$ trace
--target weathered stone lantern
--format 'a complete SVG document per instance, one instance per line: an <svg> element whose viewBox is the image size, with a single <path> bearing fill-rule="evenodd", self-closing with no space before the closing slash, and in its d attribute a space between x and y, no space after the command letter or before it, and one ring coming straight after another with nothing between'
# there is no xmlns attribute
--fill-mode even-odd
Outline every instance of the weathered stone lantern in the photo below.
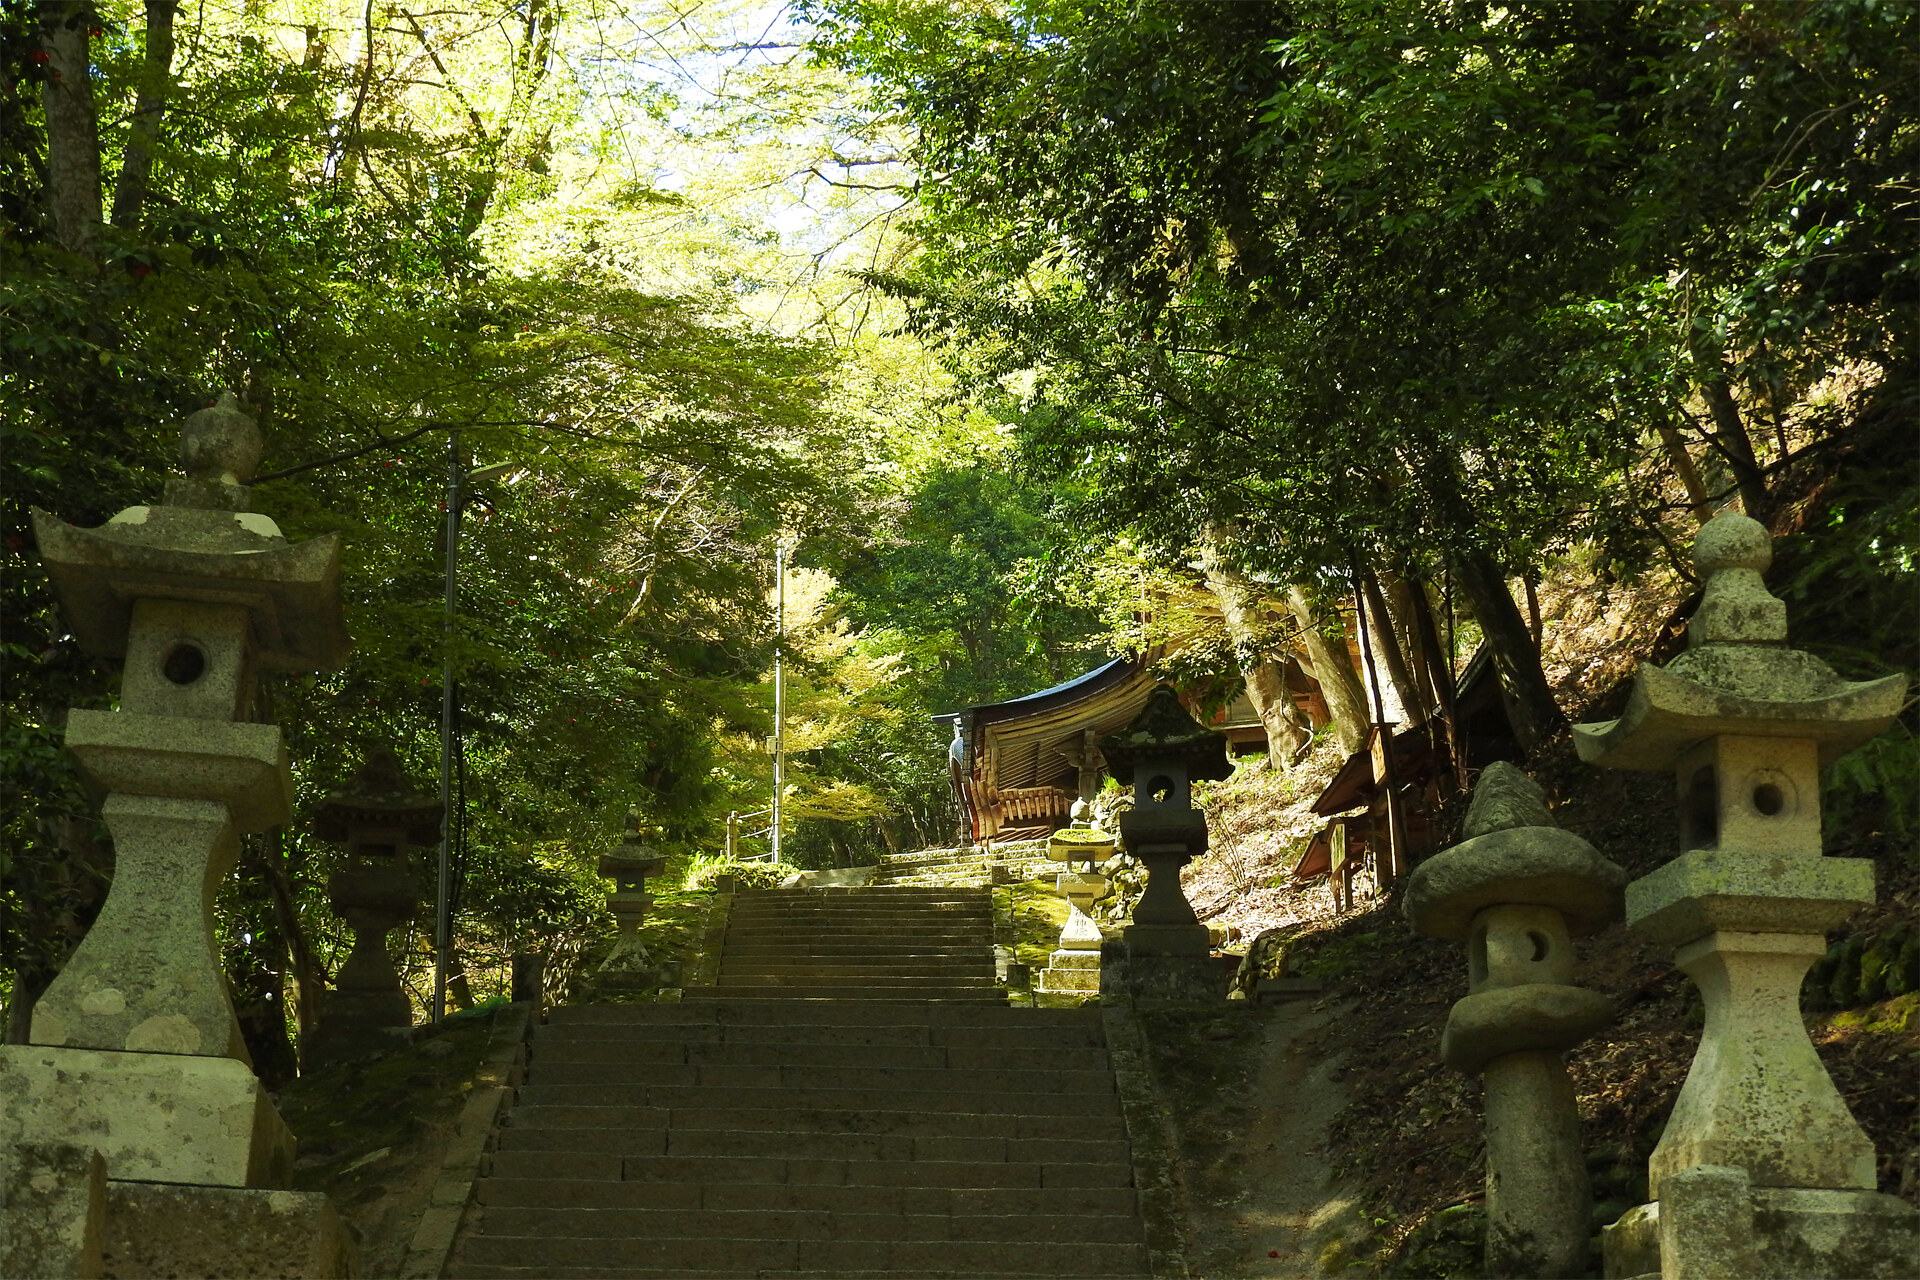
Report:
<svg viewBox="0 0 1920 1280"><path fill-rule="evenodd" d="M1900 1199L1875 1193L1875 1152L1816 1055L1797 1001L1804 973L1826 947L1825 933L1875 898L1871 862L1822 856L1819 767L1888 728L1905 699L1905 677L1849 684L1813 655L1787 647L1785 608L1763 585L1771 541L1759 522L1729 512L1710 521L1695 540L1694 559L1706 583L1701 604L1688 624L1689 649L1665 668L1642 667L1625 712L1613 722L1575 726L1574 738L1582 758L1601 767L1674 771L1686 852L1626 888L1628 927L1675 948L1677 964L1699 984L1707 1014L1700 1047L1648 1169L1654 1203L1632 1211L1606 1233L1609 1275L1659 1270L1664 1276L1883 1277L1920 1275L1920 1215Z"/></svg>
<svg viewBox="0 0 1920 1280"><path fill-rule="evenodd" d="M329 797L314 813L314 834L322 841L344 845L349 862L328 881L329 902L355 932L353 949L335 977L336 988L321 999L318 1022L303 1048L308 1066L319 1065L399 1047L412 1023L412 1003L388 954L388 933L411 917L422 896L406 850L438 843L443 808L437 799L426 796L403 775L391 749L383 747L371 751L349 790Z"/></svg>
<svg viewBox="0 0 1920 1280"><path fill-rule="evenodd" d="M1127 986L1137 997L1178 1000L1224 1000L1224 985L1210 959L1210 935L1186 898L1180 880L1180 868L1209 848L1205 815L1191 805L1191 782L1224 779L1232 773L1223 736L1201 726L1185 711L1171 685L1157 685L1139 716L1125 729L1100 741L1099 749L1117 778L1132 777L1134 806L1120 816L1120 838L1127 852L1147 866L1149 878L1124 934L1127 957Z"/></svg>
<svg viewBox="0 0 1920 1280"><path fill-rule="evenodd" d="M1046 968L1040 973L1040 994L1090 995L1098 992L1102 933L1089 912L1110 890L1109 878L1096 872L1093 865L1110 857L1116 846L1114 836L1092 825L1090 804L1083 798L1073 805L1071 826L1053 834L1048 843L1049 858L1067 865L1056 877L1056 892L1068 902L1069 912ZM1073 871L1074 863L1086 863L1086 871Z"/></svg>
<svg viewBox="0 0 1920 1280"><path fill-rule="evenodd" d="M1555 825L1538 785L1512 764L1494 763L1481 773L1465 823L1462 842L1419 865L1408 882L1404 908L1417 931L1468 945L1469 994L1452 1007L1440 1049L1448 1065L1483 1078L1487 1152L1485 1273L1491 1277L1571 1276L1585 1271L1591 1201L1581 1147L1575 1097L1561 1056L1612 1020L1612 999L1573 984L1573 936L1592 933L1620 915L1626 873L1583 840Z"/></svg>
<svg viewBox="0 0 1920 1280"><path fill-rule="evenodd" d="M621 846L599 859L598 873L615 881L616 890L607 897L607 906L617 921L619 932L611 953L595 973L595 986L610 990L644 990L660 985L660 977L640 938L640 929L653 899L645 890L645 878L659 874L666 860L649 845L637 812L629 812Z"/></svg>
<svg viewBox="0 0 1920 1280"><path fill-rule="evenodd" d="M292 785L279 729L257 721L259 672L331 669L348 650L338 595L339 543L334 535L291 545L270 518L248 511L247 483L262 451L259 433L230 397L188 418L180 440L187 478L168 480L163 504L128 508L99 529L81 529L34 510L35 535L67 624L85 652L124 662L119 711L70 711L66 743L103 805L117 854L113 885L97 921L35 1007L29 1045L0 1048L0 1143L59 1142L100 1151L110 1182L109 1210L123 1226L148 1211L158 1220L173 1215L158 1183L199 1191L286 1186L293 1142L249 1065L211 934L214 895L238 857L238 836L288 822ZM279 1222L326 1236L331 1213L322 1197L291 1196ZM214 1274L188 1259L176 1274Z"/></svg>

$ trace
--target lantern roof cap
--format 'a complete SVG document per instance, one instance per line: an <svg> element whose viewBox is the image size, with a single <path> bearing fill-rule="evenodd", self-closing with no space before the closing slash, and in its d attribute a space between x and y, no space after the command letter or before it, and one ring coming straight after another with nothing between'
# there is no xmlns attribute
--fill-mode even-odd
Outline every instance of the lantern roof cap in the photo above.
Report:
<svg viewBox="0 0 1920 1280"><path fill-rule="evenodd" d="M1760 574L1772 562L1770 539L1760 523L1737 513L1722 513L1704 525L1694 545L1694 559L1706 580L1701 602L1688 624L1689 649L1664 667L1642 665L1622 715L1617 720L1575 725L1572 736L1582 760L1604 767L1657 771L1672 767L1680 755L1703 740L1722 735L1785 738L1818 742L1822 761L1831 761L1888 728L1905 699L1906 677L1900 674L1866 682L1845 681L1817 656L1786 645L1785 604L1768 591Z"/></svg>
<svg viewBox="0 0 1920 1280"><path fill-rule="evenodd" d="M425 793L403 774L393 749L384 745L369 749L362 766L346 789L327 797L315 811L313 819L314 836L329 843L346 843L352 827L379 826L403 828L407 843L423 847L440 841L443 808L438 799Z"/></svg>
<svg viewBox="0 0 1920 1280"><path fill-rule="evenodd" d="M338 667L350 646L339 599L340 541L338 533L291 544L270 517L249 511L247 485L260 456L259 431L230 394L190 417L182 425L180 454L187 476L170 479L163 503L126 508L100 527L83 530L37 508L31 513L36 541L67 623L84 652L116 660L125 654L133 603L143 598L245 606L253 623L256 662L268 670L307 671Z"/></svg>
<svg viewBox="0 0 1920 1280"><path fill-rule="evenodd" d="M1098 747L1115 776L1150 761L1173 759L1186 764L1191 779L1224 780L1234 769L1227 757L1225 736L1199 724L1185 709L1172 686L1163 682L1154 688L1140 714L1124 729L1099 740Z"/></svg>

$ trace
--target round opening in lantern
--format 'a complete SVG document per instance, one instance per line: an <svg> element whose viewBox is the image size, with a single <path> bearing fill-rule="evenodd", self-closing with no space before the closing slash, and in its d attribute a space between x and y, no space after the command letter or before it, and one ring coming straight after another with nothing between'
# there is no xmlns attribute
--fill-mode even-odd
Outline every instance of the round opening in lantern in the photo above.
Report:
<svg viewBox="0 0 1920 1280"><path fill-rule="evenodd" d="M1165 804L1171 802L1176 790L1174 782L1166 776L1159 776L1152 779L1148 786L1148 794L1151 801L1157 804Z"/></svg>
<svg viewBox="0 0 1920 1280"><path fill-rule="evenodd" d="M1754 788L1752 798L1753 807L1761 814L1769 817L1778 815L1785 806L1785 798L1781 788L1771 782L1759 784Z"/></svg>
<svg viewBox="0 0 1920 1280"><path fill-rule="evenodd" d="M161 670L166 679L177 685L184 686L194 683L204 675L207 667L206 654L196 645L183 642L174 645L162 657Z"/></svg>

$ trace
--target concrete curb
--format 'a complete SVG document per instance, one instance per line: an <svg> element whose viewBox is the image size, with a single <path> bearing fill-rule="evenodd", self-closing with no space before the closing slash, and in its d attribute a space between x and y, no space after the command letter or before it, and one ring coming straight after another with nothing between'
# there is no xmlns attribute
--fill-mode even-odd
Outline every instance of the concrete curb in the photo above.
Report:
<svg viewBox="0 0 1920 1280"><path fill-rule="evenodd" d="M484 1160L500 1122L524 1076L528 1045L536 1019L536 1005L529 1003L509 1004L494 1015L488 1049L468 1098L457 1121L455 1134L444 1156L441 1169L400 1271L403 1280L435 1280L444 1275Z"/></svg>
<svg viewBox="0 0 1920 1280"><path fill-rule="evenodd" d="M1145 1035L1130 1004L1105 997L1100 1004L1107 1046L1130 1148L1135 1188L1145 1229L1149 1263L1155 1280L1190 1280L1183 1235L1173 1189L1173 1167L1177 1157L1174 1135L1153 1081Z"/></svg>
<svg viewBox="0 0 1920 1280"><path fill-rule="evenodd" d="M696 948L682 974L681 989L712 987L717 979L734 894L717 892L713 896Z"/></svg>

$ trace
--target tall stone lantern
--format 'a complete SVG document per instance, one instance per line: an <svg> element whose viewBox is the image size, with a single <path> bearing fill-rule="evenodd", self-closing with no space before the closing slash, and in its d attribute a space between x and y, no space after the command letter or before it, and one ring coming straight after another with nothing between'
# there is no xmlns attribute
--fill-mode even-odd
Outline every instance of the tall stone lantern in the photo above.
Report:
<svg viewBox="0 0 1920 1280"><path fill-rule="evenodd" d="M1626 873L1584 840L1556 826L1538 785L1512 764L1497 761L1482 772L1458 844L1422 862L1408 881L1403 908L1418 931L1467 944L1469 994L1451 1008L1440 1051L1448 1066L1482 1077L1486 1136L1486 1240L1484 1274L1493 1277L1567 1276L1585 1271L1592 1206L1581 1147L1576 1099L1561 1056L1612 1020L1614 1001L1600 993L1573 985L1573 937L1594 932L1619 917Z"/></svg>
<svg viewBox="0 0 1920 1280"><path fill-rule="evenodd" d="M1092 824L1090 802L1082 798L1073 805L1070 826L1053 834L1048 845L1049 858L1066 866L1056 877L1056 893L1068 903L1069 913L1048 963L1039 976L1039 993L1049 995L1089 996L1098 992L1102 931L1090 914L1092 907L1110 892L1110 881L1094 867L1113 854L1115 837ZM1085 871L1074 871L1074 863L1085 863Z"/></svg>
<svg viewBox="0 0 1920 1280"><path fill-rule="evenodd" d="M230 397L188 418L180 435L185 477L168 480L163 503L125 509L100 528L80 529L36 509L34 533L67 625L86 653L123 662L119 711L70 711L65 742L102 804L117 852L114 881L100 916L34 1010L29 1045L0 1048L0 1143L64 1143L99 1151L114 1188L186 1183L205 1190L284 1187L291 1173L292 1139L251 1070L211 933L214 896L238 857L238 836L288 822L292 782L280 731L258 719L257 679L263 671L316 671L339 665L348 647L339 601L337 536L289 544L271 518L248 510L248 481L262 452L259 433ZM318 1222L330 1209L304 1220L293 1196L282 1219ZM108 1199L117 1214L136 1193L129 1188ZM177 1260L178 1274L216 1274Z"/></svg>
<svg viewBox="0 0 1920 1280"><path fill-rule="evenodd" d="M619 931L612 951L594 974L594 986L609 991L640 991L659 986L661 978L641 941L640 929L654 898L645 891L645 878L659 874L665 865L665 858L650 846L638 813L629 811L621 844L613 851L600 857L598 868L600 875L614 880L616 888L607 898L608 910L615 916Z"/></svg>
<svg viewBox="0 0 1920 1280"><path fill-rule="evenodd" d="M1127 954L1127 985L1136 997L1188 1001L1224 1000L1224 984L1211 961L1209 931L1198 919L1180 884L1180 869L1209 848L1205 815L1191 804L1191 782L1224 779L1233 773L1223 736L1201 726L1185 711L1171 685L1156 685L1140 715L1125 729L1100 741L1099 749L1116 778L1132 777L1134 805L1120 816L1120 835L1124 850L1147 866L1149 879L1123 935Z"/></svg>
<svg viewBox="0 0 1920 1280"><path fill-rule="evenodd" d="M369 752L364 766L347 790L328 797L314 813L313 832L321 841L344 845L349 862L328 881L329 902L355 932L354 948L336 976L336 989L322 996L317 1024L303 1048L308 1066L321 1065L397 1047L412 1024L412 1005L388 953L388 933L412 916L422 893L408 859L407 848L431 846L439 841L443 806L404 777L392 749L381 747Z"/></svg>
<svg viewBox="0 0 1920 1280"><path fill-rule="evenodd" d="M1606 1233L1609 1275L1658 1271L1666 1277L1887 1277L1920 1275L1920 1212L1875 1190L1875 1151L1834 1086L1804 1029L1798 998L1805 971L1826 949L1825 933L1874 899L1872 862L1822 856L1819 767L1888 728L1904 700L1905 677L1850 684L1813 655L1786 646L1785 604L1768 593L1761 575L1771 561L1770 537L1758 522L1730 512L1710 520L1696 539L1694 557L1706 586L1688 627L1688 650L1665 668L1643 667L1619 720L1574 727L1581 758L1603 767L1672 772L1680 800L1684 853L1626 888L1628 928L1674 948L1677 964L1699 984L1707 1013L1702 1042L1648 1170L1654 1203L1631 1212Z"/></svg>

